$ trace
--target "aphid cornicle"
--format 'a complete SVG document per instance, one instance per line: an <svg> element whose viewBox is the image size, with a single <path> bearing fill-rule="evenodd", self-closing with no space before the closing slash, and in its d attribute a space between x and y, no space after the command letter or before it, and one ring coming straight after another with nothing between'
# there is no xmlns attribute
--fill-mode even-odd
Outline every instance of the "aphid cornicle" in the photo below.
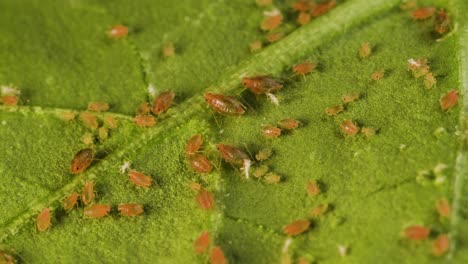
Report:
<svg viewBox="0 0 468 264"><path fill-rule="evenodd" d="M127 216L136 216L142 214L144 211L143 205L136 203L133 203L129 204L121 204L118 206L118 210L120 213L121 214Z"/></svg>
<svg viewBox="0 0 468 264"><path fill-rule="evenodd" d="M206 190L202 188L203 189L200 189L196 197L197 202L202 210L209 210L213 209L214 205L214 201L213 194L209 191Z"/></svg>
<svg viewBox="0 0 468 264"><path fill-rule="evenodd" d="M212 169L212 163L203 155L199 154L196 154L189 156L189 163L192 169L197 172L202 174L207 173L209 173Z"/></svg>
<svg viewBox="0 0 468 264"><path fill-rule="evenodd" d="M79 194L75 192L74 192L65 199L63 203L63 208L65 211L69 211L73 209L76 204L79 197Z"/></svg>
<svg viewBox="0 0 468 264"><path fill-rule="evenodd" d="M208 232L202 232L196 240L194 244L194 248L195 254L200 254L205 252L209 246L210 242L210 237Z"/></svg>
<svg viewBox="0 0 468 264"><path fill-rule="evenodd" d="M222 157L225 161L229 163L234 164L242 165L246 159L250 159L248 155L245 152L238 148L230 145L221 144L217 144L216 146Z"/></svg>
<svg viewBox="0 0 468 264"><path fill-rule="evenodd" d="M79 174L86 170L91 164L94 158L94 154L95 154L94 150L89 148L88 148L80 150L77 154L76 154L71 163L70 170L72 174Z"/></svg>
<svg viewBox="0 0 468 264"><path fill-rule="evenodd" d="M242 78L242 82L244 85L246 87L255 94L261 94L272 93L282 88L284 86L283 85L274 79L268 76L256 76L252 77L244 77Z"/></svg>
<svg viewBox="0 0 468 264"><path fill-rule="evenodd" d="M101 218L105 216L109 213L111 209L109 205L96 204L96 205L89 206L84 209L84 216L88 217L89 218Z"/></svg>
<svg viewBox="0 0 468 264"><path fill-rule="evenodd" d="M296 236L308 230L310 226L310 222L307 220L297 220L288 225L283 228L283 233L289 236Z"/></svg>
<svg viewBox="0 0 468 264"><path fill-rule="evenodd" d="M147 188L151 186L151 181L152 181L151 177L148 176L140 172L134 170L130 170L132 171L129 171L128 175L130 179L135 185L145 188Z"/></svg>
<svg viewBox="0 0 468 264"><path fill-rule="evenodd" d="M404 229L404 236L409 239L412 240L422 240L426 239L429 235L430 233L430 229L426 227L422 226L418 226L417 225L413 226L410 226Z"/></svg>
<svg viewBox="0 0 468 264"><path fill-rule="evenodd" d="M46 230L49 226L51 221L50 210L49 208L46 208L41 211L37 218L36 224L38 231L40 231L41 232Z"/></svg>
<svg viewBox="0 0 468 264"><path fill-rule="evenodd" d="M162 93L156 97L153 103L153 105L151 109L152 113L159 115L167 111L171 105L175 97L175 93L173 92L168 91Z"/></svg>
<svg viewBox="0 0 468 264"><path fill-rule="evenodd" d="M81 201L82 201L84 205L90 204L94 199L94 186L93 182L89 181L85 183L82 192Z"/></svg>
<svg viewBox="0 0 468 264"><path fill-rule="evenodd" d="M187 156L194 155L200 148L203 142L203 140L202 135L198 134L194 135L188 140L185 153L186 153Z"/></svg>
<svg viewBox="0 0 468 264"><path fill-rule="evenodd" d="M205 92L204 98L207 103L216 111L219 113L226 115L241 115L245 113L245 110L241 103L234 97L232 96L228 96L220 94L206 93Z"/></svg>

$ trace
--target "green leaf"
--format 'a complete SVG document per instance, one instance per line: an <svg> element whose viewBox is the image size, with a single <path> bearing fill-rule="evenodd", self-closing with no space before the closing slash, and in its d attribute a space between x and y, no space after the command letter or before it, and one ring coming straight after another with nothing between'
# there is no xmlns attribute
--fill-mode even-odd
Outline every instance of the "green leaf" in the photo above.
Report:
<svg viewBox="0 0 468 264"><path fill-rule="evenodd" d="M434 263L446 260L455 263L466 263L468 230L465 134L465 118L468 58L467 4L463 1L420 1L420 6L431 5L447 9L453 20L452 32L436 42L430 20L416 21L398 7L400 0L341 0L335 8L304 26L297 27L291 1L274 1L275 6L284 12L287 36L255 53L249 51L249 42L266 37L259 27L267 8L258 7L253 0L209 1L62 1L7 0L0 3L0 85L15 85L21 90L19 107L0 106L0 249L11 251L25 263L206 263L210 254L194 255L193 243L202 231L208 231L213 239L212 246L220 246L230 263L277 263L289 255L295 264L299 258L321 263ZM92 100L110 103L110 112L96 114L101 123L105 115L118 119L119 127L110 130L108 139L95 139L97 157L89 169L77 176L68 171L75 152L88 146L81 141L84 134L96 132L85 127L79 118L66 122L59 117L70 112L80 114ZM254 168L263 164L282 177L278 184L268 184L253 177L246 179L239 168L222 163L215 147L217 143L234 144L253 155L263 148L271 148L274 154L267 161L253 163ZM80 192L84 182L94 180L97 203L110 204L113 212L101 219L84 219L82 206L67 213L61 208L64 198L75 191ZM176 92L175 104L150 128L137 127L133 120L134 111L142 102L154 99L153 89L158 93L169 90ZM242 88L241 76L268 74L284 82L284 88L276 93L281 105L272 105L264 95L254 96ZM205 90L238 96L248 108L242 117L227 117L213 113L202 99ZM196 133L204 136L203 152L216 167L212 173L201 177L189 168L185 154L186 141ZM427 58L438 85L429 90L406 69L409 58ZM268 139L261 134L262 127L288 117L301 120L302 126L275 139ZM215 210L207 212L200 209L189 186L192 181L198 182L215 194ZM137 188L120 169L125 162L131 162L131 168L151 176L155 184L147 189ZM360 125L377 129L377 134L368 138L363 135L343 136L338 127L347 118ZM282 227L298 219L310 219L313 225L308 232L289 239L282 232ZM402 236L403 228L416 224L431 227L431 236L423 241L409 241ZM432 243L440 233L450 233L450 250L444 257L432 256ZM325 115L324 109L341 103L341 96L358 92L362 98L347 105L344 112L334 116ZM146 208L142 216L131 218L118 215L117 204L139 202ZM440 97L455 88L461 91L462 98L453 109L443 113L439 104ZM52 208L52 225L45 233L35 229L36 217L43 208ZM319 63L317 70L305 76L293 76L292 65L307 60ZM449 199L453 206L451 219L440 219L434 204L441 198ZM106 31L119 23L130 27L127 38L115 40L107 37ZM374 50L367 59L359 58L358 51L363 42L369 42ZM329 211L315 219L309 214L313 207L328 203ZM307 193L306 185L316 179L322 192L314 198ZM171 42L177 51L174 57L164 58L161 49ZM381 69L385 70L384 78L374 82L370 76ZM424 182L417 181L417 176L432 170ZM339 245L348 248L346 256L339 256ZM432 172L440 163L447 166L442 172ZM445 181L435 185L432 176L442 177Z"/></svg>

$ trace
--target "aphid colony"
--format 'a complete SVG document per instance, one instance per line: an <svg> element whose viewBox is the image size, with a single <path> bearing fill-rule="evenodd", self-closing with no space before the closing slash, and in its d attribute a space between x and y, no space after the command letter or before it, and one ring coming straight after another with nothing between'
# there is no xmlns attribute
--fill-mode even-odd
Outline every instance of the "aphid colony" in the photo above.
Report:
<svg viewBox="0 0 468 264"><path fill-rule="evenodd" d="M410 16L415 20L422 21L427 20L433 18L433 24L432 28L433 32L437 34L437 37L440 37L448 33L451 29L451 20L444 8L438 9L431 6L425 6L411 11ZM414 4L402 6L402 9L409 10L413 9L418 5L415 2Z"/></svg>

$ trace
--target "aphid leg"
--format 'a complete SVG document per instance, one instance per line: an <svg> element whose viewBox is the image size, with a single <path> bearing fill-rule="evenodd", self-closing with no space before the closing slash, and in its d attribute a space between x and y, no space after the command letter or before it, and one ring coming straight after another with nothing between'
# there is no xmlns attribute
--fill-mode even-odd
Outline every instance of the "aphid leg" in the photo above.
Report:
<svg viewBox="0 0 468 264"><path fill-rule="evenodd" d="M220 124L217 118L216 117L216 113L213 113L215 112L210 110L210 112L214 120L216 125L218 128L219 129L221 130L222 129Z"/></svg>
<svg viewBox="0 0 468 264"><path fill-rule="evenodd" d="M257 113L255 109L244 99L241 97L239 97L241 100L242 101L241 104L244 108L247 108L254 113L255 116Z"/></svg>

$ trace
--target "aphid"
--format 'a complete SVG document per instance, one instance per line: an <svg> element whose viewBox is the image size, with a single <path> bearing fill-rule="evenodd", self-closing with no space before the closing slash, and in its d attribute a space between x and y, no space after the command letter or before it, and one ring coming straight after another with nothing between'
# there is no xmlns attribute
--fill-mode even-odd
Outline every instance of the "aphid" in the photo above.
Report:
<svg viewBox="0 0 468 264"><path fill-rule="evenodd" d="M65 199L63 203L63 208L65 211L69 211L72 210L77 203L77 201L80 195L78 193L74 192Z"/></svg>
<svg viewBox="0 0 468 264"><path fill-rule="evenodd" d="M87 112L83 112L82 114L81 112L81 119L84 125L89 128L93 129L97 129L99 125L98 122L98 121L95 115Z"/></svg>
<svg viewBox="0 0 468 264"><path fill-rule="evenodd" d="M349 94L347 95L343 95L341 98L341 99L345 104L356 101L357 100L361 97L360 96L359 94Z"/></svg>
<svg viewBox="0 0 468 264"><path fill-rule="evenodd" d="M269 43L273 43L280 40L284 37L284 33L282 32L271 32L267 34L266 38Z"/></svg>
<svg viewBox="0 0 468 264"><path fill-rule="evenodd" d="M417 0L409 0L411 1L407 1L400 4L400 9L403 10L409 10L415 8L417 5Z"/></svg>
<svg viewBox="0 0 468 264"><path fill-rule="evenodd" d="M430 72L426 74L424 78L424 84L427 89L431 89L436 83L437 81L435 77L434 77L432 73L431 74Z"/></svg>
<svg viewBox="0 0 468 264"><path fill-rule="evenodd" d="M253 172L254 177L259 178L263 176L269 171L269 167L266 165L261 165L261 166L255 169L254 174Z"/></svg>
<svg viewBox="0 0 468 264"><path fill-rule="evenodd" d="M120 169L120 173L122 173L122 174L126 172L130 167L130 165L131 165L129 161L125 161L121 166Z"/></svg>
<svg viewBox="0 0 468 264"><path fill-rule="evenodd" d="M330 116L334 116L344 111L344 106L342 105L337 105L335 106L329 107L325 109L325 113Z"/></svg>
<svg viewBox="0 0 468 264"><path fill-rule="evenodd" d="M256 76L252 77L243 77L242 79L242 83L250 90L254 93L257 94L262 94L275 92L283 87L283 85L269 76Z"/></svg>
<svg viewBox="0 0 468 264"><path fill-rule="evenodd" d="M270 172L264 176L264 179L265 183L270 184L275 184L280 182L281 180L281 176L275 173Z"/></svg>
<svg viewBox="0 0 468 264"><path fill-rule="evenodd" d="M65 121L70 121L74 119L77 115L77 113L75 112L71 112L71 111L69 112L64 112L59 114L59 118Z"/></svg>
<svg viewBox="0 0 468 264"><path fill-rule="evenodd" d="M306 188L308 193L312 196L316 196L321 193L321 190L319 184L314 179L307 184L307 188Z"/></svg>
<svg viewBox="0 0 468 264"><path fill-rule="evenodd" d="M134 120L137 125L143 127L153 127L155 124L156 126L156 120L153 116L147 115L139 115L135 117Z"/></svg>
<svg viewBox="0 0 468 264"><path fill-rule="evenodd" d="M423 20L429 18L434 15L434 14L436 10L434 7L423 7L416 10L414 10L411 14L412 18L416 20Z"/></svg>
<svg viewBox="0 0 468 264"><path fill-rule="evenodd" d="M456 90L452 90L450 91L440 99L440 103L442 110L446 111L450 109L457 103L459 96L459 92Z"/></svg>
<svg viewBox="0 0 468 264"><path fill-rule="evenodd" d="M128 28L128 27L121 25L117 25L113 27L107 32L107 33L110 38L119 39L127 36L129 31Z"/></svg>
<svg viewBox="0 0 468 264"><path fill-rule="evenodd" d="M310 226L310 222L307 220L297 220L288 225L283 228L283 233L289 236L296 236L308 230Z"/></svg>
<svg viewBox="0 0 468 264"><path fill-rule="evenodd" d="M317 65L315 63L307 62L308 61L297 64L293 66L293 71L295 74L299 74L304 75L309 73L315 69Z"/></svg>
<svg viewBox="0 0 468 264"><path fill-rule="evenodd" d="M338 252L341 257L345 257L348 253L348 246L342 245L338 244L340 245L337 245Z"/></svg>
<svg viewBox="0 0 468 264"><path fill-rule="evenodd" d="M148 176L140 172L134 170L130 170L132 171L129 171L128 175L131 181L136 185L140 187L147 188L151 186L151 181L152 181L151 177Z"/></svg>
<svg viewBox="0 0 468 264"><path fill-rule="evenodd" d="M272 0L256 0L256 4L261 7L268 6L272 4Z"/></svg>
<svg viewBox="0 0 468 264"><path fill-rule="evenodd" d="M94 135L91 133L85 133L82 137L81 139L84 144L87 145L92 145L94 142Z"/></svg>
<svg viewBox="0 0 468 264"><path fill-rule="evenodd" d="M249 157L245 152L238 148L233 146L222 144L217 144L216 146L222 157L226 162L233 164L237 164L241 165L243 164L245 159L249 159Z"/></svg>
<svg viewBox="0 0 468 264"><path fill-rule="evenodd" d="M209 210L213 209L214 205L214 200L213 195L211 192L204 189L200 189L196 197L196 199L201 209L205 210Z"/></svg>
<svg viewBox="0 0 468 264"><path fill-rule="evenodd" d="M359 127L351 120L345 120L340 124L340 128L343 133L348 136L352 136L356 135L359 131Z"/></svg>
<svg viewBox="0 0 468 264"><path fill-rule="evenodd" d="M94 150L89 148L88 148L80 150L77 154L76 153L71 163L70 170L72 174L79 174L86 170L91 164L94 158L94 154L95 154Z"/></svg>
<svg viewBox="0 0 468 264"><path fill-rule="evenodd" d="M442 35L449 31L450 27L450 18L443 8L437 12L434 23L434 29L437 33Z"/></svg>
<svg viewBox="0 0 468 264"><path fill-rule="evenodd" d="M287 118L282 120L277 123L280 128L288 130L291 130L295 129L301 124L300 121L291 118Z"/></svg>
<svg viewBox="0 0 468 264"><path fill-rule="evenodd" d="M104 102L90 102L88 105L88 110L91 111L96 112L100 112L107 111L109 108L109 104Z"/></svg>
<svg viewBox="0 0 468 264"><path fill-rule="evenodd" d="M89 218L101 218L105 216L109 213L111 209L110 205L107 205L97 204L95 205L89 206L84 209L84 216L88 217Z"/></svg>
<svg viewBox="0 0 468 264"><path fill-rule="evenodd" d="M13 106L17 105L18 101L19 100L17 96L11 95L2 95L4 96L0 97L0 102L4 104L2 105L9 106Z"/></svg>
<svg viewBox="0 0 468 264"><path fill-rule="evenodd" d="M297 23L300 25L305 25L309 23L311 19L311 14L307 12L300 12L297 18Z"/></svg>
<svg viewBox="0 0 468 264"><path fill-rule="evenodd" d="M118 210L120 213L121 214L127 216L136 216L142 214L144 211L144 209L142 205L137 203L132 203L130 204L122 204L118 205Z"/></svg>
<svg viewBox="0 0 468 264"><path fill-rule="evenodd" d="M174 43L168 43L163 47L163 51L162 52L164 57L171 57L175 56L175 48L173 44Z"/></svg>
<svg viewBox="0 0 468 264"><path fill-rule="evenodd" d="M426 227L422 226L420 226L414 225L416 226L411 226L404 229L404 236L409 239L412 240L423 240L427 238L430 232L430 229Z"/></svg>
<svg viewBox="0 0 468 264"><path fill-rule="evenodd" d="M175 97L175 93L173 92L168 91L162 93L156 97L153 103L152 109L151 110L153 114L159 115L167 111L171 105Z"/></svg>
<svg viewBox="0 0 468 264"><path fill-rule="evenodd" d="M363 59L369 57L372 51L372 49L369 42L366 42L362 44L359 50L359 55L361 59Z"/></svg>
<svg viewBox="0 0 468 264"><path fill-rule="evenodd" d="M144 102L142 103L138 106L138 107L136 111L137 115L148 115L151 109L151 108L148 102Z"/></svg>
<svg viewBox="0 0 468 264"><path fill-rule="evenodd" d="M216 111L221 114L228 115L240 115L244 114L245 110L241 103L234 97L232 96L228 96L220 94L206 93L205 92L204 98L207 103Z"/></svg>
<svg viewBox="0 0 468 264"><path fill-rule="evenodd" d="M326 204L321 204L317 206L313 209L311 211L311 216L313 217L317 217L324 214L328 211L328 207L329 207L328 203L324 203Z"/></svg>
<svg viewBox="0 0 468 264"><path fill-rule="evenodd" d="M255 156L255 157L258 161L262 161L266 160L271 156L273 152L272 149L268 148L267 148L260 150Z"/></svg>
<svg viewBox="0 0 468 264"><path fill-rule="evenodd" d="M262 22L260 28L265 31L269 31L274 29L280 26L283 20L283 16L280 14L274 14L276 15L267 16Z"/></svg>
<svg viewBox="0 0 468 264"><path fill-rule="evenodd" d="M281 130L280 128L274 126L268 125L263 127L262 132L266 137L272 138L276 138L280 136L282 131Z"/></svg>
<svg viewBox="0 0 468 264"><path fill-rule="evenodd" d="M439 200L436 203L436 208L440 217L444 217L449 218L451 214L451 208L450 204L447 199L444 198Z"/></svg>
<svg viewBox="0 0 468 264"><path fill-rule="evenodd" d="M188 141L185 153L187 156L194 155L199 150L203 142L203 140L202 135L198 134L194 135L188 140Z"/></svg>
<svg viewBox="0 0 468 264"><path fill-rule="evenodd" d="M369 138L373 136L376 134L376 129L371 127L362 127L361 129L361 133L368 138Z"/></svg>
<svg viewBox="0 0 468 264"><path fill-rule="evenodd" d="M433 243L432 250L433 248L433 254L436 256L441 256L445 254L448 250L450 245L449 236L446 234L442 234L437 237L437 238Z"/></svg>
<svg viewBox="0 0 468 264"><path fill-rule="evenodd" d="M114 129L118 127L118 122L113 116L109 115L105 115L103 119L104 123L105 126L110 129Z"/></svg>
<svg viewBox="0 0 468 264"><path fill-rule="evenodd" d="M81 200L85 206L89 204L93 201L95 196L94 191L94 187L93 182L88 181L88 182L85 183L82 191Z"/></svg>
<svg viewBox="0 0 468 264"><path fill-rule="evenodd" d="M108 129L105 127L100 127L98 130L98 135L101 140L104 140L108 138Z"/></svg>
<svg viewBox="0 0 468 264"><path fill-rule="evenodd" d="M191 190L196 191L198 192L201 188L202 187L201 184L192 181L192 182L189 183L189 186Z"/></svg>
<svg viewBox="0 0 468 264"><path fill-rule="evenodd" d="M377 81L382 79L383 78L384 78L385 73L385 69L381 69L373 73L371 77L373 79L371 80Z"/></svg>
<svg viewBox="0 0 468 264"><path fill-rule="evenodd" d="M412 58L408 60L408 70L411 70L414 77L417 79L425 75L430 72L430 69L428 65L426 64L428 63L427 59L424 58L420 59L414 59Z"/></svg>
<svg viewBox="0 0 468 264"><path fill-rule="evenodd" d="M50 225L51 221L50 210L49 208L44 208L38 216L37 219L36 224L38 231L42 232L46 230Z"/></svg>
<svg viewBox="0 0 468 264"><path fill-rule="evenodd" d="M208 249L210 242L210 236L208 232L202 232L199 236L194 243L194 250L196 255L203 253Z"/></svg>
<svg viewBox="0 0 468 264"><path fill-rule="evenodd" d="M210 258L211 264L227 264L227 261L222 250L219 246L216 246L211 249Z"/></svg>
<svg viewBox="0 0 468 264"><path fill-rule="evenodd" d="M306 0L299 0L295 2L294 2L292 6L294 10L301 12L308 12L314 9L316 5L314 1Z"/></svg>
<svg viewBox="0 0 468 264"><path fill-rule="evenodd" d="M274 94L270 93L266 93L266 95L270 102L277 106L279 106L279 100Z"/></svg>
<svg viewBox="0 0 468 264"><path fill-rule="evenodd" d="M202 174L207 173L209 173L212 169L212 163L203 155L199 154L196 154L189 156L189 163L192 169L197 172Z"/></svg>
<svg viewBox="0 0 468 264"><path fill-rule="evenodd" d="M336 1L334 0L327 0L329 1L325 1L316 5L314 9L312 10L311 14L313 17L317 17L327 12L331 9L336 6Z"/></svg>
<svg viewBox="0 0 468 264"><path fill-rule="evenodd" d="M249 44L250 48L250 50L251 52L255 52L261 50L263 45L261 41L260 40L256 40L254 41Z"/></svg>
<svg viewBox="0 0 468 264"><path fill-rule="evenodd" d="M17 263L16 259L15 258L12 254L9 253L4 251L0 251L0 263L3 264L13 264Z"/></svg>

